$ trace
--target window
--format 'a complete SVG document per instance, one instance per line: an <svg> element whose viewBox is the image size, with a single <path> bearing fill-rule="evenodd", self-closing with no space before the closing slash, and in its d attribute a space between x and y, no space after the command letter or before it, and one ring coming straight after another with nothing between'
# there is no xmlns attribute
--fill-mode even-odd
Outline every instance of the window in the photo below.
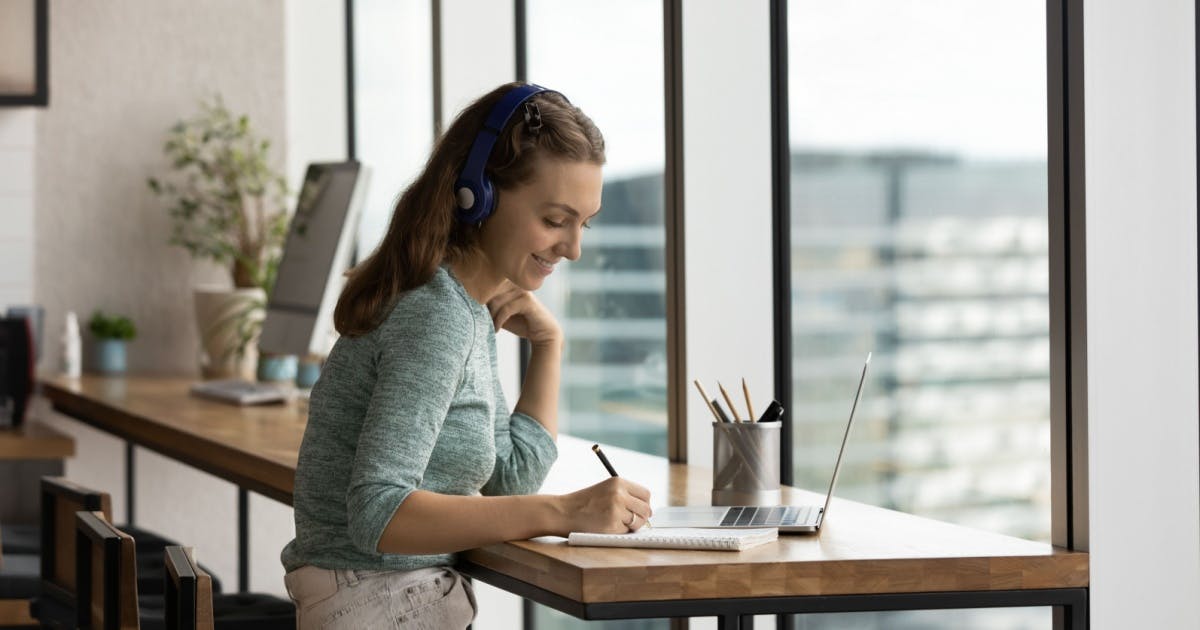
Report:
<svg viewBox="0 0 1200 630"><path fill-rule="evenodd" d="M357 243L359 260L372 252L385 235L398 195L420 171L432 147L433 138L432 63L432 20L430 3L413 1L355 0L352 4L354 31L354 74L355 158L371 169L367 196L364 204Z"/></svg>
<svg viewBox="0 0 1200 630"><path fill-rule="evenodd" d="M607 160L601 213L584 235L580 260L560 266L537 294L559 319L566 336L560 403L560 430L569 434L663 456L667 455L666 293L664 203L665 122L664 117L662 4L651 0L527 0L527 74L530 81L562 92L589 115L605 135ZM589 627L633 629L668 627L664 619L586 623L545 607L536 606L536 622L538 629Z"/></svg>
<svg viewBox="0 0 1200 630"><path fill-rule="evenodd" d="M580 261L560 266L539 292L539 298L560 318L567 340L563 369L560 429L569 434L660 455L666 455L666 289L663 173L664 169L663 34L661 3L648 0L593 1L529 0L527 7L527 64L529 81L562 91L592 118L606 138L607 155L602 211L584 236Z"/></svg>
<svg viewBox="0 0 1200 630"><path fill-rule="evenodd" d="M1050 432L1046 4L1032 1L984 0L949 2L874 0L850 3L792 0L788 5L788 67L791 162L792 403L794 480L797 486L822 489L828 482L862 362L873 351L872 368L838 483L840 497L1036 540L1050 539ZM1045 627L1048 610L1021 611L998 627ZM918 627L959 627L936 613ZM878 625L893 628L909 612Z"/></svg>

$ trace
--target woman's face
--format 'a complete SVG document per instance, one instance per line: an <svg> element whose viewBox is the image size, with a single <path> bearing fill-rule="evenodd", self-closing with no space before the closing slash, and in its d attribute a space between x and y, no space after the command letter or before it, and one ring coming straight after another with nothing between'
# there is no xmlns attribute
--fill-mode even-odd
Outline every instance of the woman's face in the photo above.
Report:
<svg viewBox="0 0 1200 630"><path fill-rule="evenodd" d="M555 269L555 265L563 259L574 261L580 257L582 231L601 208L602 168L597 164L551 159L539 159L534 168L534 177L529 183L499 191L497 207L490 218L484 223L480 236L480 247L487 263L497 275L526 290L536 290Z"/></svg>

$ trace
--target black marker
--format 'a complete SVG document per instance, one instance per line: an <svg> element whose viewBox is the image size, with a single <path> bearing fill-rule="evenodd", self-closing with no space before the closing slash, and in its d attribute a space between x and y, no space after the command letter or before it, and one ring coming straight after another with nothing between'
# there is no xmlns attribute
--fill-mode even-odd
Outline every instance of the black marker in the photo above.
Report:
<svg viewBox="0 0 1200 630"><path fill-rule="evenodd" d="M728 415L718 400L714 398L710 402L713 408L718 415L721 423L732 423Z"/></svg>
<svg viewBox="0 0 1200 630"><path fill-rule="evenodd" d="M772 400L772 401L761 417L759 418L758 422L770 422L779 421L784 411L784 409L778 401Z"/></svg>

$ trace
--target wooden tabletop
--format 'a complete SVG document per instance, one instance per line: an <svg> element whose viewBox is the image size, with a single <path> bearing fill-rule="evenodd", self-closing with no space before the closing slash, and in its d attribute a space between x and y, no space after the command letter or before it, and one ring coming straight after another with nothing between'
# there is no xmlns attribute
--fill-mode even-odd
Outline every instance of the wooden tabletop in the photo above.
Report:
<svg viewBox="0 0 1200 630"><path fill-rule="evenodd" d="M60 412L135 443L287 504L291 505L296 464L307 416L306 402L298 401L282 404L241 407L191 396L188 389L196 379L161 377L107 377L86 375L77 379L54 377L42 380L43 394Z"/></svg>
<svg viewBox="0 0 1200 630"><path fill-rule="evenodd" d="M36 417L29 417L20 427L0 429L0 460L22 460L61 459L73 456L75 451L75 443L73 438L41 423Z"/></svg>
<svg viewBox="0 0 1200 630"><path fill-rule="evenodd" d="M561 537L503 543L465 552L462 559L584 603L789 595L816 595L1061 588L1088 586L1088 555L835 498L820 535L781 535L778 542L739 552L568 547ZM86 376L78 380L54 379L43 382L45 394L61 412L290 505L295 465L307 414L302 403L257 407L238 407L188 396L189 379L135 377L113 378ZM617 471L651 489L653 505L708 505L712 474L707 468L669 463L662 458L611 447L604 447ZM552 493L570 492L602 480L606 474L585 440L559 436L559 456L542 491ZM823 496L796 489L784 489L785 503L819 502Z"/></svg>

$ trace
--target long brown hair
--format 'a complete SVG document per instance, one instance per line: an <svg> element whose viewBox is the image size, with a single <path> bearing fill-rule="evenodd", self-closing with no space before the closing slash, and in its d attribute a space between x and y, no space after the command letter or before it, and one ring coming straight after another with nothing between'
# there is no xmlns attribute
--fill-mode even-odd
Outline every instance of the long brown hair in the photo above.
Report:
<svg viewBox="0 0 1200 630"><path fill-rule="evenodd" d="M463 110L437 142L421 174L404 192L396 204L386 235L374 253L348 272L348 279L334 311L334 325L340 334L351 337L366 334L379 325L402 293L429 282L442 262L459 260L477 246L480 226L455 220L454 185L473 142L490 111L505 93L522 84L510 82L491 91ZM538 105L542 126L532 131L521 117L514 115L498 139L485 167L498 199L503 190L532 181L536 158L542 156L601 165L605 162L604 139L591 119L556 92L542 92L528 99Z"/></svg>

